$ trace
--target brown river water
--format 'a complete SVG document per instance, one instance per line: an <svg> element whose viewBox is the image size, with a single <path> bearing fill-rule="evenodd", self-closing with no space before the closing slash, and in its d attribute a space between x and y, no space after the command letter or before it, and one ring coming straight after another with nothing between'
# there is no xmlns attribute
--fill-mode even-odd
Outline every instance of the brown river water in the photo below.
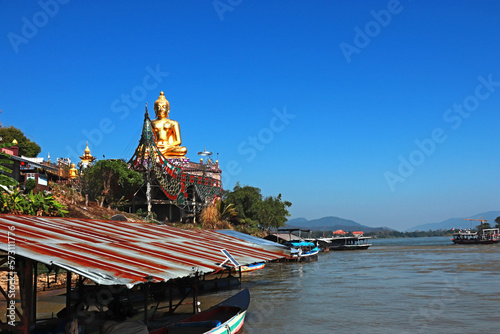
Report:
<svg viewBox="0 0 500 334"><path fill-rule="evenodd" d="M309 263L268 263L264 269L244 274L241 288L250 288L251 300L242 334L264 333L500 333L500 245L454 245L448 237L433 238L375 239L369 250L332 252L320 254L318 261ZM205 309L234 294L234 290L200 297L201 309ZM38 301L38 312L49 316L54 304ZM64 306L64 296L57 296L61 298L59 307Z"/></svg>
<svg viewBox="0 0 500 334"><path fill-rule="evenodd" d="M247 334L256 333L500 333L500 245L454 245L448 237L431 238L383 239L373 240L373 246L369 250L322 253L316 263L277 263L267 264L265 269L247 274L242 285L250 289L251 302L243 332Z"/></svg>

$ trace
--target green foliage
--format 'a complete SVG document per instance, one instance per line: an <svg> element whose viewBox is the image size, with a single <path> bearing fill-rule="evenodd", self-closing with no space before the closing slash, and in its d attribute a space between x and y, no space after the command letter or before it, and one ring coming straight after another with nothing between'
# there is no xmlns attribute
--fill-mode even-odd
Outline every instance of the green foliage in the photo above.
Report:
<svg viewBox="0 0 500 334"><path fill-rule="evenodd" d="M496 218L495 221L496 225L495 226L496 228L500 228L500 216Z"/></svg>
<svg viewBox="0 0 500 334"><path fill-rule="evenodd" d="M260 217L261 226L268 229L271 228L276 228L284 226L287 219L290 215L287 209L293 204L288 201L282 201L280 193L277 197L268 196L264 199L261 206Z"/></svg>
<svg viewBox="0 0 500 334"><path fill-rule="evenodd" d="M238 213L234 207L234 204L228 202L223 200L217 200L215 204L215 206L219 214L221 220L228 220L229 218L237 216Z"/></svg>
<svg viewBox="0 0 500 334"><path fill-rule="evenodd" d="M290 215L287 209L293 204L287 201L283 201L280 194L276 197L270 196L263 199L260 188L248 186L241 186L238 182L232 191L226 192L225 197L226 202L233 205L237 214L234 216L240 224L252 227L271 228L276 228L284 225ZM236 220L230 217L229 220L233 222Z"/></svg>
<svg viewBox="0 0 500 334"><path fill-rule="evenodd" d="M13 171L4 165L10 165L14 163L10 158L10 155L7 154L3 152L0 152L0 185L7 186L15 186L19 184L16 180L9 176L4 174L5 173L10 173ZM0 149L5 147L9 147L12 145L7 143L2 143L4 144L0 144Z"/></svg>
<svg viewBox="0 0 500 334"><path fill-rule="evenodd" d="M262 200L261 190L259 188L248 186L240 186L239 181L232 190L234 191L230 191L225 194L225 199L228 203L232 203L234 207L238 214L237 217L240 222L244 221L248 224L254 224L259 222L259 216L261 208Z"/></svg>
<svg viewBox="0 0 500 334"><path fill-rule="evenodd" d="M126 162L122 160L100 160L93 166L85 170L82 180L83 186L83 192L89 195L90 200L98 200L101 206L105 203L111 206L116 205L123 204L124 198L128 197L143 181L142 175L134 170L130 169Z"/></svg>
<svg viewBox="0 0 500 334"><path fill-rule="evenodd" d="M476 226L476 230L480 233L482 232L482 230L486 229L490 229L491 227L491 225L489 223L485 222L483 223L482 223Z"/></svg>
<svg viewBox="0 0 500 334"><path fill-rule="evenodd" d="M63 216L68 213L63 205L56 201L52 194L48 193L40 192L36 194L32 192L26 195L23 194L16 189L11 193L0 193L0 212L4 213L22 215L53 216Z"/></svg>
<svg viewBox="0 0 500 334"><path fill-rule="evenodd" d="M12 143L13 140L16 139L18 143L17 145L19 148L19 154L28 157L35 157L42 151L39 145L27 138L21 130L12 126L8 127L4 127L0 128L0 137L2 137L2 143ZM12 144L7 145L12 147Z"/></svg>
<svg viewBox="0 0 500 334"><path fill-rule="evenodd" d="M377 238L395 238L428 237L449 236L453 235L454 230L442 230L444 229L436 230L422 231L406 232L402 232L394 230L389 230L388 229L381 231L370 232L363 234L366 236L371 236Z"/></svg>
<svg viewBox="0 0 500 334"><path fill-rule="evenodd" d="M36 185L36 180L34 178L30 178L26 180L24 184L25 191L28 193L35 189Z"/></svg>

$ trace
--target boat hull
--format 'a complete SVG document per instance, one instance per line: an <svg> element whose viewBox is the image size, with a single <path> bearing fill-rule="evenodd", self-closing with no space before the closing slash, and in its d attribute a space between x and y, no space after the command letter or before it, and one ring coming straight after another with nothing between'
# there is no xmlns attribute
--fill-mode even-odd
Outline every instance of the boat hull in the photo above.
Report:
<svg viewBox="0 0 500 334"><path fill-rule="evenodd" d="M150 331L150 334L212 334L227 333L231 334L239 332L243 326L250 299L250 295L248 289L244 289L235 295L229 298L209 309L189 317L170 326Z"/></svg>
<svg viewBox="0 0 500 334"><path fill-rule="evenodd" d="M372 245L370 244L364 244L362 245L347 245L333 246L329 248L330 251L334 251L351 250L363 250L367 249Z"/></svg>
<svg viewBox="0 0 500 334"><path fill-rule="evenodd" d="M244 272L249 272L262 269L266 266L265 265L264 263L260 263L258 264L245 266L241 266L241 271Z"/></svg>
<svg viewBox="0 0 500 334"><path fill-rule="evenodd" d="M224 323L209 331L205 332L207 334L223 334L230 333L230 334L239 332L243 326L245 317L246 315L246 310L236 315Z"/></svg>
<svg viewBox="0 0 500 334"><path fill-rule="evenodd" d="M456 244L493 244L500 243L500 239L486 240L460 240L452 239L453 243Z"/></svg>

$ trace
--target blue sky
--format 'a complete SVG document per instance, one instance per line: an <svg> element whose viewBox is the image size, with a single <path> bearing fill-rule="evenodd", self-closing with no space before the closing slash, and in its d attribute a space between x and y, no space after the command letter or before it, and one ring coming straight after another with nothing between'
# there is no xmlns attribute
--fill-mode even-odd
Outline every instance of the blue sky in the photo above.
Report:
<svg viewBox="0 0 500 334"><path fill-rule="evenodd" d="M207 149L219 154L225 188L232 189L236 182L261 188L264 195L279 195L292 202L291 216L312 219L333 215L371 226L386 226L401 230L416 225L498 209L500 188L497 126L500 122L500 3L493 1L264 1L123 1L119 3L43 0L36 2L1 1L0 29L0 122L20 128L42 147L42 156L78 158L88 140L92 153L99 158L130 158L139 140L146 101L151 107L162 90L171 104L170 117L180 123L183 143L191 160L198 160L197 152Z"/></svg>

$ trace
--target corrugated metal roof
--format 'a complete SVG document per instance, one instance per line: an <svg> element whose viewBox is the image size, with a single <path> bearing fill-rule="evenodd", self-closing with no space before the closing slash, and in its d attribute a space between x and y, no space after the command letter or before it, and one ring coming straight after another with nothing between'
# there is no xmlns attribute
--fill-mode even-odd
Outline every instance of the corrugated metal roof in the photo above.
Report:
<svg viewBox="0 0 500 334"><path fill-rule="evenodd" d="M219 269L218 264L226 260L220 249L226 249L241 265L283 258L288 255L287 250L269 245L260 245L210 230L183 230L164 225L157 225L140 222L132 222L110 221L68 218L0 215L0 249L8 251L8 240L12 245L14 240L16 254L28 258L47 264L54 264L91 279L97 283L107 285L124 284L130 287L136 284L150 281L157 282L191 275L196 271L206 273ZM10 240L7 239L10 231Z"/></svg>

